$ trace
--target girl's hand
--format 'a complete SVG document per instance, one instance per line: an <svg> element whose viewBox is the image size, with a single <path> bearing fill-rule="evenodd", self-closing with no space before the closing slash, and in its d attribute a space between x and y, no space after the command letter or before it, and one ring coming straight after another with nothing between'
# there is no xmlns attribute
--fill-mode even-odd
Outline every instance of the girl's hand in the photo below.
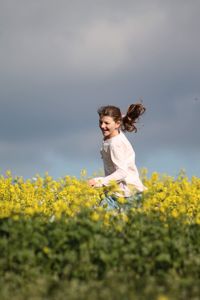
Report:
<svg viewBox="0 0 200 300"><path fill-rule="evenodd" d="M90 179L89 181L88 179L88 183L91 187L95 186L96 182L94 179Z"/></svg>

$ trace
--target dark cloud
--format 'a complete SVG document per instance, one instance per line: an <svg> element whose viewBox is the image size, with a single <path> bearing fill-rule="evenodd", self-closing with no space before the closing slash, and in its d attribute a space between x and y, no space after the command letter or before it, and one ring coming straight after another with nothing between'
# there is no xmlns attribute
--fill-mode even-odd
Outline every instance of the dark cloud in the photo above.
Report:
<svg viewBox="0 0 200 300"><path fill-rule="evenodd" d="M200 6L199 1L188 2L176 1L161 2L157 1L78 1L3 1L0 5L0 41L1 45L0 56L0 151L3 170L10 167L24 174L31 174L48 168L57 174L65 172L65 166L70 163L70 171L77 172L78 166L87 165L90 170L102 164L98 157L101 138L98 126L97 108L102 105L111 104L118 105L124 113L129 105L141 97L148 110L140 121L138 134L128 135L138 153L138 163L142 166L142 161L148 165L154 164L157 169L160 164L166 165L166 159L162 162L162 152L174 159L170 169L186 164L191 172L196 164L189 157L195 156L200 146L200 137L198 131L200 104L199 78L200 74L200 59L199 20L198 13ZM157 153L157 159L152 160L152 153Z"/></svg>

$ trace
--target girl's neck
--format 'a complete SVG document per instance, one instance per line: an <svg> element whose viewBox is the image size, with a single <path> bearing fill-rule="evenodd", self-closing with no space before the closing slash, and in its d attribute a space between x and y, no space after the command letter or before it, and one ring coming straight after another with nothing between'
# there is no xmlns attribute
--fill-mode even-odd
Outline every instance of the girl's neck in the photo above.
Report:
<svg viewBox="0 0 200 300"><path fill-rule="evenodd" d="M104 137L104 141L107 140L111 139L119 135L120 133L120 131L116 131L116 132L111 135L112 136Z"/></svg>

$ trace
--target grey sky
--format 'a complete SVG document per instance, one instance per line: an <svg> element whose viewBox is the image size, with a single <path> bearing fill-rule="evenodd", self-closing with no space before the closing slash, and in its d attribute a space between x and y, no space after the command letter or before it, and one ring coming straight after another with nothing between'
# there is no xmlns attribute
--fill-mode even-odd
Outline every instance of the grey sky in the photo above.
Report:
<svg viewBox="0 0 200 300"><path fill-rule="evenodd" d="M2 174L7 169L11 169L14 174L29 177L37 173L43 174L46 170L53 176L58 177L69 174L78 176L82 168L86 168L90 174L103 167L99 155L99 150L102 138L98 128L98 117L96 112L99 106L109 104L118 105L124 113L129 105L141 97L147 109L138 126L138 134L127 134L136 151L136 162L139 168L145 167L152 171L166 172L175 175L181 168L185 168L189 176L194 175L200 176L199 158L200 142L199 124L200 106L200 53L199 22L200 1L155 1L151 0L141 1L97 1L39 0L41 1L0 0L0 166Z"/></svg>

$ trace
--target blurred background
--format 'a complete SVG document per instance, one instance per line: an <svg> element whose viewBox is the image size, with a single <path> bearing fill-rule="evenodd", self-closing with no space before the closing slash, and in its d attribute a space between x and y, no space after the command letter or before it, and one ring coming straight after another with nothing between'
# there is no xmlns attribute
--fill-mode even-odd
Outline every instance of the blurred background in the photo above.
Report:
<svg viewBox="0 0 200 300"><path fill-rule="evenodd" d="M117 105L125 114L129 104L142 100L147 112L139 120L137 133L126 134L136 151L136 163L139 169L146 167L149 173L155 171L175 176L184 168L188 176L200 176L200 117L200 40L199 35L200 21L199 17L200 1L173 0L165 1L143 0L139 1L97 0L42 0L38 1L20 0L0 0L0 173L4 174L9 169L15 175L30 178L39 173L42 177L46 171L55 178L67 175L79 176L82 169L87 169L89 177L103 169L99 151L101 146L102 136L98 126L97 108L104 105Z"/></svg>

